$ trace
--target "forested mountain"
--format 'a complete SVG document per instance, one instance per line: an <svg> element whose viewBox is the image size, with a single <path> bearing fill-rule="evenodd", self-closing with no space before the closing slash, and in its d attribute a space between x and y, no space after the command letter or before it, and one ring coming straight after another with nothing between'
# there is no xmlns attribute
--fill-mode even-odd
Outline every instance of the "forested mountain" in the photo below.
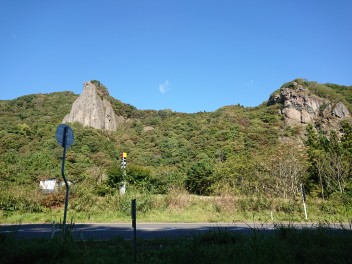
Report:
<svg viewBox="0 0 352 264"><path fill-rule="evenodd" d="M172 188L183 189L192 194L215 195L226 193L234 195L250 195L258 193L266 196L287 198L298 196L300 183L305 183L310 196L327 197L335 193L352 193L352 133L351 126L352 100L352 87L329 84L320 84L299 79L285 84L270 96L268 101L256 107L243 107L239 105L225 106L213 112L201 112L192 114L178 113L171 110L139 110L108 95L108 90L99 81L92 81L100 90L100 95L110 102L119 122L115 131L102 130L82 125L77 122L70 124L75 134L74 144L67 154L66 168L68 177L77 187L73 194L73 200L87 199L87 193L92 197L102 197L117 190L124 178L120 168L119 153L128 152L127 179L128 187L153 193L164 194ZM69 92L26 95L13 100L0 102L0 209L5 210L16 208L35 208L54 205L60 201L49 201L38 193L40 180L54 178L61 179L60 171L62 150L55 141L55 129L70 112L72 105L79 96Z"/></svg>

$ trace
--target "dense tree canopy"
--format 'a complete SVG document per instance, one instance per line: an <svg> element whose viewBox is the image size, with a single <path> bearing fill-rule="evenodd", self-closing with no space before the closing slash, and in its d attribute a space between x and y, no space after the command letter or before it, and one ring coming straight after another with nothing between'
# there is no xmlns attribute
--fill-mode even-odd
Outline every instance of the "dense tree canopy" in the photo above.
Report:
<svg viewBox="0 0 352 264"><path fill-rule="evenodd" d="M268 105L264 103L258 107L246 108L239 105L223 107L213 112L202 112L191 114L177 113L170 110L142 111L109 97L116 114L126 117L129 121L120 125L117 131L113 133L82 126L76 123L71 125L75 133L75 142L67 154L67 177L78 186L73 199L77 199L83 192L79 191L80 186L93 195L104 195L117 189L122 178L120 169L119 152L128 152L127 181L128 186L148 192L164 194L171 188L182 188L193 194L206 195L220 194L225 192L233 194L252 195L258 194L273 197L289 198L299 195L299 183L306 183L311 194L327 198L336 192L341 193L351 193L352 129L348 120L341 125L341 131L324 134L312 126L308 126L305 146L299 136L305 133L305 127L287 126L279 113L280 105ZM0 101L0 208L8 208L20 201L24 204L38 205L34 196L28 196L27 192L33 193L38 190L39 180L54 178L60 179L60 169L62 150L57 144L55 138L55 130L69 110L77 96L70 92L29 95L8 101ZM309 83L310 90L321 96L342 100L350 107L352 95L351 88L332 84L322 85L315 83ZM109 96L105 87L100 83L102 95ZM17 192L17 197L8 194L13 190ZM278 140L285 137L285 142Z"/></svg>

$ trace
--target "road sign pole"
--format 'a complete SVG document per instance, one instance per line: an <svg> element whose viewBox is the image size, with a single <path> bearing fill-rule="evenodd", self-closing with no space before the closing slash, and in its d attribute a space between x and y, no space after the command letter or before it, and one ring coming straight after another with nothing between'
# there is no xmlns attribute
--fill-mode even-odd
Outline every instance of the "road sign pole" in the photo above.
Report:
<svg viewBox="0 0 352 264"><path fill-rule="evenodd" d="M137 245L136 228L136 199L133 199L131 205L132 224L134 235L134 259L136 263L137 257Z"/></svg>
<svg viewBox="0 0 352 264"><path fill-rule="evenodd" d="M64 172L65 166L65 162L67 147L67 132L68 128L66 127L64 128L63 139L63 149L62 166L62 176L64 180L66 188L65 205L64 212L63 225L63 229L65 233L66 231L66 220L68 203L69 195L69 186Z"/></svg>
<svg viewBox="0 0 352 264"><path fill-rule="evenodd" d="M63 226L63 231L65 234L66 230L66 220L68 204L69 194L69 185L67 180L65 176L65 161L67 148L69 148L73 143L74 138L74 134L72 130L69 126L65 124L60 124L62 125L59 125L56 131L56 138L59 145L63 147L62 167L61 168L62 177L64 181L66 190L65 203L64 213Z"/></svg>

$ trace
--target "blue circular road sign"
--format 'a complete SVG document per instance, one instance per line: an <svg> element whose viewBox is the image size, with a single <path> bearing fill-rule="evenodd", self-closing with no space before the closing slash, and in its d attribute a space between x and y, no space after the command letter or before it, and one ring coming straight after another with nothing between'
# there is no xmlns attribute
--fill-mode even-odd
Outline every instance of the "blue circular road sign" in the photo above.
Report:
<svg viewBox="0 0 352 264"><path fill-rule="evenodd" d="M66 147L70 147L73 143L74 139L74 135L73 131L68 125L64 124L60 124L57 128L56 133L56 139L59 145L63 147L65 147L65 145L66 143Z"/></svg>

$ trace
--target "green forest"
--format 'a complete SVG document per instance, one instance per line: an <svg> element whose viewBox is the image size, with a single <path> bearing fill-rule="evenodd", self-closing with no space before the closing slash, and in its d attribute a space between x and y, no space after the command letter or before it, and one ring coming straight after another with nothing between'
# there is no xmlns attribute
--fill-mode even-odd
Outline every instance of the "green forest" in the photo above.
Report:
<svg viewBox="0 0 352 264"><path fill-rule="evenodd" d="M171 221L166 215L172 215L176 221L227 221L249 219L257 214L262 221L271 213L283 220L301 220L301 184L304 185L311 214L314 220L328 219L346 221L352 219L352 126L351 119L341 121L338 130L323 131L317 125L288 125L279 110L283 107L280 103L270 104L270 98L257 107L244 107L240 105L225 106L213 112L201 112L190 114L175 112L171 110L140 110L109 96L108 89L98 81L94 81L101 88L101 94L109 99L116 114L129 120L119 126L116 132L102 131L75 123L70 125L75 135L74 143L66 154L66 176L73 184L70 191L69 211L72 217L82 221L98 220L102 221L127 220L130 212L129 202L132 197L137 197L139 213L147 220L164 219ZM0 101L0 222L15 221L14 216L42 215L37 220L33 216L32 221L58 221L64 204L64 190L46 194L39 189L39 181L49 179L61 179L62 148L57 144L55 137L56 129L79 95L67 91L48 94L35 94L23 96L14 100ZM343 102L352 114L352 87L333 84L320 84L300 79L296 80L313 94L336 103ZM122 152L128 152L126 178L120 167ZM120 196L119 191L122 181L126 181L126 195ZM291 81L282 87L290 87Z"/></svg>

